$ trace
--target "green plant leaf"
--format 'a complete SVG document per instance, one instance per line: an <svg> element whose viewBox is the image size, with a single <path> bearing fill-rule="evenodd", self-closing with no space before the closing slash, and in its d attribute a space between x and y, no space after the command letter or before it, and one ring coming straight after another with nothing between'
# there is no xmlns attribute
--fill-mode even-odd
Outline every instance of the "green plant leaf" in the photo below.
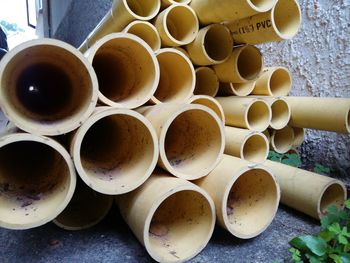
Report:
<svg viewBox="0 0 350 263"><path fill-rule="evenodd" d="M320 232L319 237L320 237L326 241L327 242L328 242L334 238L335 236L336 235L332 232L328 230L323 230L325 231Z"/></svg>
<svg viewBox="0 0 350 263"><path fill-rule="evenodd" d="M348 241L346 237L342 235L339 235L338 238L339 243L343 245L347 245L348 243Z"/></svg>
<svg viewBox="0 0 350 263"><path fill-rule="evenodd" d="M280 154L274 151L269 151L268 159L272 161L280 162L282 157L282 154Z"/></svg>
<svg viewBox="0 0 350 263"><path fill-rule="evenodd" d="M312 252L314 254L318 256L322 256L326 253L327 247L327 242L321 238L310 235L304 235L306 236L302 236L292 239L290 242L291 245L301 250L307 251L308 250Z"/></svg>
<svg viewBox="0 0 350 263"><path fill-rule="evenodd" d="M292 254L292 258L295 263L303 262L301 260L301 254L299 250L295 248L291 247L293 248L290 248L289 250Z"/></svg>
<svg viewBox="0 0 350 263"><path fill-rule="evenodd" d="M328 256L332 259L333 259L333 262L336 263L343 263L340 257L341 256L339 256L335 254L332 254Z"/></svg>
<svg viewBox="0 0 350 263"><path fill-rule="evenodd" d="M300 167L302 163L300 158L299 155L295 154L285 154L282 159L281 162L281 163L296 167Z"/></svg>
<svg viewBox="0 0 350 263"><path fill-rule="evenodd" d="M348 199L345 203L345 207L348 209L350 209L350 199Z"/></svg>
<svg viewBox="0 0 350 263"><path fill-rule="evenodd" d="M335 234L340 234L342 231L340 227L339 223L333 223L332 225L328 227L328 230L331 232Z"/></svg>
<svg viewBox="0 0 350 263"><path fill-rule="evenodd" d="M350 254L341 254L340 257L342 261L342 263L350 263Z"/></svg>
<svg viewBox="0 0 350 263"><path fill-rule="evenodd" d="M314 172L320 174L324 174L328 175L330 172L330 168L324 166L320 164L316 163L314 168Z"/></svg>

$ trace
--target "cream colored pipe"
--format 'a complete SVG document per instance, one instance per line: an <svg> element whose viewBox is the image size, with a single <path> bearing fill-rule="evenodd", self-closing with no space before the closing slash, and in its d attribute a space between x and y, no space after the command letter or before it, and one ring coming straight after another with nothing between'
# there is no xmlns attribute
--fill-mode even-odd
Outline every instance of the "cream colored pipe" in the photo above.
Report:
<svg viewBox="0 0 350 263"><path fill-rule="evenodd" d="M297 33L301 25L301 11L297 0L277 0L276 4L271 11L259 14L239 20L231 22L227 25L232 32L235 43L243 43L255 45L270 42L285 40L293 38Z"/></svg>
<svg viewBox="0 0 350 263"><path fill-rule="evenodd" d="M289 127L291 126L286 126L286 127L280 130L273 130L271 136L271 142L270 144L272 149L278 153L282 154L287 152L292 149L294 141L294 133L293 128Z"/></svg>
<svg viewBox="0 0 350 263"><path fill-rule="evenodd" d="M159 139L160 157L157 164L175 176L189 180L194 180L205 176L214 169L221 159L223 154L225 142L223 124L215 112L205 106L190 104L162 104L154 106L138 109L145 117L149 119L155 128Z"/></svg>
<svg viewBox="0 0 350 263"><path fill-rule="evenodd" d="M205 106L209 108L214 111L221 120L224 125L225 121L225 117L223 109L216 99L209 96L203 95L194 95L196 96L192 96L189 101L190 104L197 104Z"/></svg>
<svg viewBox="0 0 350 263"><path fill-rule="evenodd" d="M74 165L67 151L59 144L55 141L49 138L25 133L17 133L4 135L0 141L0 227L11 229L29 229L43 225L51 221L59 215L65 208L71 200L76 184L76 177Z"/></svg>
<svg viewBox="0 0 350 263"><path fill-rule="evenodd" d="M281 188L281 202L286 205L317 219L321 218L324 214L328 206L333 204L343 208L346 197L346 187L341 181L297 168L268 160L263 164L270 168L274 173Z"/></svg>
<svg viewBox="0 0 350 263"><path fill-rule="evenodd" d="M109 34L122 31L128 24L135 20L141 20L143 21L152 19L156 16L160 9L160 0L150 0L146 1L142 0L114 0L111 9L105 16L101 21L89 35L85 41L81 45L79 49L83 54L100 39Z"/></svg>
<svg viewBox="0 0 350 263"><path fill-rule="evenodd" d="M158 51L161 47L161 42L159 34L157 30L154 25L146 21L142 21L138 20L132 22L126 27L124 28L123 32L128 33L134 34L142 39L151 47L153 51Z"/></svg>
<svg viewBox="0 0 350 263"><path fill-rule="evenodd" d="M162 4L163 9L164 8L167 7L171 5L180 4L187 5L192 1L190 0L161 0Z"/></svg>
<svg viewBox="0 0 350 263"><path fill-rule="evenodd" d="M226 26L219 24L213 24L199 30L198 34L193 42L186 46L188 52L192 61L196 65L205 66L223 63L231 55L233 47L233 40L231 34L229 30Z"/></svg>
<svg viewBox="0 0 350 263"><path fill-rule="evenodd" d="M219 81L215 73L211 68L207 67L200 67L195 70L196 74L196 82L194 92L195 95L205 95L213 97L215 97L218 92L219 88Z"/></svg>
<svg viewBox="0 0 350 263"><path fill-rule="evenodd" d="M135 111L106 107L102 107L93 115L78 129L73 138L71 145L71 152L77 171L84 182L96 191L104 194L113 195L123 194L131 191L137 188L147 180L153 171L157 163L158 157L158 138L151 123L143 116Z"/></svg>
<svg viewBox="0 0 350 263"><path fill-rule="evenodd" d="M292 88L292 77L288 69L283 67L270 67L264 69L260 77L257 79L255 87L251 94L257 95L276 96L287 96Z"/></svg>
<svg viewBox="0 0 350 263"><path fill-rule="evenodd" d="M98 93L98 83L96 75L92 67L86 59L73 47L61 41L50 39L41 39L26 42L14 48L4 56L0 63L0 101L1 107L5 115L17 126L21 129L34 134L55 136L67 133L75 129L90 116L96 106Z"/></svg>
<svg viewBox="0 0 350 263"><path fill-rule="evenodd" d="M61 214L56 218L53 221L57 226L62 228L68 230L74 231L87 229L94 226L104 219L108 213L112 206L114 198L111 196L101 194L94 191L88 186L80 180L78 180L76 189L72 199L69 204Z"/></svg>
<svg viewBox="0 0 350 263"><path fill-rule="evenodd" d="M147 43L137 36L127 33L115 33L105 36L100 40L85 54L95 69L99 82L99 101L105 105L121 108L136 108L148 102L155 92L159 82L160 74L159 64L153 51Z"/></svg>
<svg viewBox="0 0 350 263"><path fill-rule="evenodd" d="M305 130L302 128L291 127L293 128L294 136L293 146L296 147L297 147L301 146L305 139Z"/></svg>
<svg viewBox="0 0 350 263"><path fill-rule="evenodd" d="M242 129L226 126L225 129L225 142L226 140L225 149L225 154L237 157L251 162L258 163L263 163L267 159L269 151L269 141L263 133L255 132L246 129Z"/></svg>
<svg viewBox="0 0 350 263"><path fill-rule="evenodd" d="M216 97L217 100L221 105L224 111L226 121L226 125L247 129L260 132L264 131L269 125L271 121L271 109L268 103L260 99L255 98L243 97Z"/></svg>
<svg viewBox="0 0 350 263"><path fill-rule="evenodd" d="M232 95L239 96L246 96L250 95L253 90L255 86L256 81L248 81L250 82L242 83L227 83L221 82L220 85L218 93L221 96L234 96Z"/></svg>
<svg viewBox="0 0 350 263"><path fill-rule="evenodd" d="M189 58L185 56L182 52L172 48L164 48L159 50L156 54L157 59L160 67L160 80L158 86L154 95L151 99L151 103L155 104L166 103L183 103L187 101L193 94L195 88L196 82L196 76L194 68Z"/></svg>
<svg viewBox="0 0 350 263"><path fill-rule="evenodd" d="M170 6L160 13L157 17L155 21L155 25L160 35L162 42L162 46L174 47L179 46L186 45L192 42L195 38L198 33L199 25L197 17L194 11L187 5L182 5L176 4Z"/></svg>
<svg viewBox="0 0 350 263"><path fill-rule="evenodd" d="M220 3L216 0L192 0L190 6L194 9L198 16L201 23L203 24L220 23L226 21L232 21L246 17L248 17L258 13L269 11L275 4L277 0L262 0L258 1L250 0L237 0L233 1L229 0L220 0Z"/></svg>
<svg viewBox="0 0 350 263"><path fill-rule="evenodd" d="M216 208L216 212L218 223L236 237L243 239L247 239L252 238L262 233L271 223L274 218L277 211L280 199L280 189L271 171L260 165L253 164L235 157L224 155L223 161L206 177L196 181L196 184L208 192L214 201Z"/></svg>
<svg viewBox="0 0 350 263"><path fill-rule="evenodd" d="M343 133L350 133L350 98L324 98L302 97L287 97L285 98L290 105L292 113L290 125L294 127L314 129L338 132Z"/></svg>
<svg viewBox="0 0 350 263"><path fill-rule="evenodd" d="M270 133L268 129L266 129L266 130L262 132L266 137L269 143L270 146L271 141L271 137Z"/></svg>
<svg viewBox="0 0 350 263"><path fill-rule="evenodd" d="M215 223L215 209L214 204L209 195L204 191L195 185L183 179L175 178L162 174L154 175L143 185L138 189L128 194L120 196L117 200L122 215L125 220L135 235L142 244L153 259L158 262L184 262L192 258L202 251L209 241L214 229Z"/></svg>
<svg viewBox="0 0 350 263"><path fill-rule="evenodd" d="M220 81L225 82L240 83L244 83L255 80L261 72L264 64L262 55L259 49L253 46L247 45L243 46L234 48L232 53L230 57L224 62L220 64L213 66L216 73Z"/></svg>

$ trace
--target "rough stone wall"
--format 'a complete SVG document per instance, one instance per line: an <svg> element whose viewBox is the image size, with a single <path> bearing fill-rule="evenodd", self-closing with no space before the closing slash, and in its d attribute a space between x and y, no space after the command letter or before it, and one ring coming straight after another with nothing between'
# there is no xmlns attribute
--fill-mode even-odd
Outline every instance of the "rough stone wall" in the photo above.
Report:
<svg viewBox="0 0 350 263"><path fill-rule="evenodd" d="M350 0L300 0L303 18L302 27L298 35L290 41L261 45L267 66L280 65L286 66L292 72L294 84L291 95L302 96L333 97L350 97ZM308 130L306 140L301 149L302 160L307 166L311 166L316 162L332 168L346 181L350 184L350 135L342 135L330 132ZM74 0L68 13L57 32L55 37L66 41L74 45L78 46L104 15L110 7L112 0Z"/></svg>

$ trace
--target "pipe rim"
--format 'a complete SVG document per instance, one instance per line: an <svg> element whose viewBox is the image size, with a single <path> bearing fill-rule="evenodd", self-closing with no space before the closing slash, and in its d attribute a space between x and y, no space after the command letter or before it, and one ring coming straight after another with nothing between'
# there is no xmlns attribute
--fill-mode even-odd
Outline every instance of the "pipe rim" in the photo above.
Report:
<svg viewBox="0 0 350 263"><path fill-rule="evenodd" d="M143 16L138 14L134 11L132 9L130 6L130 3L128 3L128 0L121 0L123 1L123 5L128 12L137 20L150 20L155 17L158 13L160 9L161 5L159 0L155 0L153 1L153 5L155 5L151 11L147 13L149 14L145 16ZM113 1L112 10L112 16L114 16L114 11L116 3L117 4L121 1L119 0L115 0ZM141 2L145 2L143 1L137 1L137 3Z"/></svg>
<svg viewBox="0 0 350 263"><path fill-rule="evenodd" d="M219 88L219 80L214 70L208 67L200 67L195 70L196 79L195 84L195 88L193 92L194 95L205 95L213 97L215 97L218 92ZM204 89L200 87L204 86L205 85Z"/></svg>
<svg viewBox="0 0 350 263"><path fill-rule="evenodd" d="M218 116L221 120L223 125L225 122L225 118L224 111L221 105L215 98L205 95L195 95L190 98L188 103L191 104L199 104L207 107L214 111Z"/></svg>
<svg viewBox="0 0 350 263"><path fill-rule="evenodd" d="M345 124L347 132L350 133L350 107L346 115L345 116Z"/></svg>
<svg viewBox="0 0 350 263"><path fill-rule="evenodd" d="M251 162L256 163L262 163L267 160L269 152L269 142L267 138L263 133L257 132L253 132L247 136L246 137L243 142L241 146L240 153L241 159ZM265 148L256 150L257 149L253 149L254 155L252 158L248 158L246 152L245 154L246 147L250 146L248 145L249 141L256 138L258 139L260 144L264 146L264 147ZM252 144L255 146L257 145L256 139L252 141L254 142L249 142ZM261 152L265 152L263 156L262 157Z"/></svg>
<svg viewBox="0 0 350 263"><path fill-rule="evenodd" d="M0 149L5 146L9 145L13 143L24 142L34 142L43 144L51 148L58 153L62 157L65 162L67 166L67 172L69 178L68 189L64 200L57 206L52 214L44 217L34 223L18 224L10 222L7 222L0 218L0 226L8 229L19 230L24 230L41 226L55 219L67 206L71 200L73 196L75 190L76 184L77 179L74 165L71 158L69 154L64 147L54 140L50 138L32 134L22 133L16 133L3 136L0 141Z"/></svg>
<svg viewBox="0 0 350 263"><path fill-rule="evenodd" d="M138 37L132 34L128 33L113 33L103 37L98 41L91 47L88 55L88 59L90 62L92 64L96 55L101 48L105 45L112 41L125 40L131 41L143 48L151 61L153 66L154 75L151 86L150 84L148 88L148 92L145 94L139 94L136 98L129 102L125 102L119 101L116 102L108 98L99 90L99 99L105 104L112 107L125 108L135 108L139 107L148 102L156 91L159 82L160 76L160 71L159 64L157 60L156 56L151 48L145 41ZM140 90L144 90L144 88Z"/></svg>
<svg viewBox="0 0 350 263"><path fill-rule="evenodd" d="M258 1L254 0L248 0L247 2L252 9L259 13L266 12L272 9L275 5L277 1L278 0L270 0L262 1L263 3L261 4L257 3L253 3Z"/></svg>
<svg viewBox="0 0 350 263"><path fill-rule="evenodd" d="M288 126L286 126L286 127L280 130L274 130L271 136L271 145L274 151L278 153L283 154L287 152L292 149L294 140L294 132L292 128ZM280 142L280 139L282 139L282 142ZM275 137L278 136L278 138Z"/></svg>
<svg viewBox="0 0 350 263"><path fill-rule="evenodd" d="M24 113L18 112L14 110L10 102L6 99L4 94L5 92L1 87L0 92L0 104L5 115L9 119L17 126L24 131L35 134L53 136L64 134L72 131L79 127L93 112L97 103L98 97L98 82L97 77L92 66L82 53L69 44L58 40L45 38L41 39L36 39L25 42L15 47L2 58L0 65L0 80L2 80L4 72L11 61L13 59L22 54L21 53L33 48L37 48L41 46L46 46L58 49L68 53L79 60L80 64L86 69L86 73L89 79L91 95L89 97L89 104L85 107L84 111L80 110L76 114L67 116L62 120L55 120L50 123L42 123L41 121L37 121L37 123L33 123L32 118L26 117ZM73 116L75 116L75 121L68 118Z"/></svg>
<svg viewBox="0 0 350 263"><path fill-rule="evenodd" d="M225 142L225 137L224 128L222 122L214 111L206 107L201 105L197 105L189 104L179 109L173 113L171 115L167 120L162 127L159 138L159 145L160 159L163 164L168 171L175 176L181 178L188 180L195 180L205 176L211 172L219 163L222 159L224 154ZM194 172L188 173L184 173L173 167L168 159L165 148L165 142L168 131L170 127L177 117L181 116L181 114L191 111L195 111L197 110L203 112L209 115L218 125L217 127L219 130L221 141L219 149L216 155L216 160L206 167L199 170L195 174Z"/></svg>
<svg viewBox="0 0 350 263"><path fill-rule="evenodd" d="M305 139L305 129L303 128L293 127L294 135L295 138L294 139L293 146L297 146L295 147L301 146Z"/></svg>
<svg viewBox="0 0 350 263"><path fill-rule="evenodd" d="M280 130L287 126L291 118L291 109L289 105L285 99L281 98L276 98L271 104L272 117L271 120L270 127L276 130Z"/></svg>
<svg viewBox="0 0 350 263"><path fill-rule="evenodd" d="M334 180L325 185L323 190L319 197L319 199L317 205L317 215L320 219L325 215L326 209L330 204L334 204L341 208L344 208L344 204L347 198L347 191L345 186L341 181L337 180ZM333 191L333 194L336 194L335 200L324 200L328 197L327 194L331 191ZM333 189L336 188L338 189Z"/></svg>
<svg viewBox="0 0 350 263"><path fill-rule="evenodd" d="M155 202L149 212L147 217L145 221L143 232L143 237L144 245L147 251L152 258L159 262L165 262L163 258L155 254L150 244L149 237L149 231L152 219L156 211L163 202L174 194L179 193L185 191L192 191L204 197L208 204L211 212L211 217L212 221L208 233L207 238L201 240L201 245L197 247L195 253L193 253L187 257L181 260L181 262L185 262L185 261L189 260L199 254L205 247L208 243L213 233L215 226L216 219L215 206L213 201L211 197L204 190L199 187L195 185L191 184L192 185L184 185L177 187L170 192L168 192ZM179 258L178 260L175 256L173 261L165 261L168 262L179 262Z"/></svg>
<svg viewBox="0 0 350 263"><path fill-rule="evenodd" d="M267 85L269 94L271 96L287 96L291 90L292 86L292 77L290 72L287 68L283 67L277 67L272 69L270 73L267 81L268 81ZM282 81L279 80L282 79Z"/></svg>
<svg viewBox="0 0 350 263"><path fill-rule="evenodd" d="M103 109L90 117L77 131L74 137L73 142L71 145L71 154L72 154L75 166L80 177L88 186L97 192L104 194L112 195L128 193L143 184L151 175L157 164L158 158L159 146L156 132L149 120L139 113L135 111L127 109L108 108L103 107ZM153 143L153 158L144 174L138 180L134 180L128 185L122 184L121 186L117 179L115 183L109 182L110 187L100 186L93 182L98 182L98 176L92 178L86 172L86 170L82 164L81 151L83 141L90 128L99 121L107 117L114 116L114 115L127 116L132 118L139 122L146 128Z"/></svg>
<svg viewBox="0 0 350 263"><path fill-rule="evenodd" d="M237 48L237 52L238 52L237 56L235 60L234 66L236 69L237 74L242 81L243 82L253 81L257 79L257 78L260 74L262 72L264 63L264 59L260 50L256 47L248 44L241 47ZM256 62L256 63L253 68L253 70L251 70L252 62ZM246 61L249 61L250 66L246 67Z"/></svg>
<svg viewBox="0 0 350 263"><path fill-rule="evenodd" d="M272 113L271 108L269 104L263 100L259 99L253 99L248 105L246 109L244 118L248 129L254 131L261 132L267 129L270 124L272 116ZM265 115L263 120L262 115L259 115L263 113ZM259 113L257 117L256 113ZM253 115L255 116L250 116Z"/></svg>
<svg viewBox="0 0 350 263"><path fill-rule="evenodd" d="M241 239L250 239L259 235L265 231L270 225L274 219L278 209L281 195L281 193L279 185L271 169L259 164L255 164L250 167L245 167L235 175L232 178L228 183L224 193L223 198L221 202L222 210L218 212L222 213L223 221L226 229L233 235ZM269 180L270 178L273 183L275 192L275 201L273 207L273 212L270 217L260 229L249 234L240 233L234 229L229 221L228 216L227 205L230 193L235 183L243 176L250 172L253 172L254 170L260 171L269 176Z"/></svg>
<svg viewBox="0 0 350 263"><path fill-rule="evenodd" d="M237 96L246 96L250 95L253 91L255 86L256 81L248 81L250 82L242 83L229 83L231 89L233 93Z"/></svg>

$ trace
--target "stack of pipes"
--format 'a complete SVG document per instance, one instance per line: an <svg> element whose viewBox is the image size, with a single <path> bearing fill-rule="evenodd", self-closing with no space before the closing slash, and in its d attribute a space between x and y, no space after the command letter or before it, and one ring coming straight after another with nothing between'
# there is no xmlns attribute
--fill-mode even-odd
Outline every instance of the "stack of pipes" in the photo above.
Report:
<svg viewBox="0 0 350 263"><path fill-rule="evenodd" d="M300 8L296 0L231 1L201 0L115 0L111 9L78 49L58 40L44 39L30 41L18 46L5 55L0 64L0 102L2 110L11 122L0 138L0 226L11 229L26 229L40 226L50 221L65 229L76 230L91 227L103 219L115 200L126 222L153 259L160 262L183 262L196 256L209 242L216 221L234 236L243 239L253 238L267 229L275 215L280 201L315 218L321 218L328 204L343 206L346 195L345 185L337 180L266 160L270 145L277 152L285 152L303 142L304 128L319 129L350 133L349 120L350 99L331 99L286 97L292 86L292 78L287 68L278 66L265 68L262 55L255 44L291 39L299 30L301 20Z"/></svg>

